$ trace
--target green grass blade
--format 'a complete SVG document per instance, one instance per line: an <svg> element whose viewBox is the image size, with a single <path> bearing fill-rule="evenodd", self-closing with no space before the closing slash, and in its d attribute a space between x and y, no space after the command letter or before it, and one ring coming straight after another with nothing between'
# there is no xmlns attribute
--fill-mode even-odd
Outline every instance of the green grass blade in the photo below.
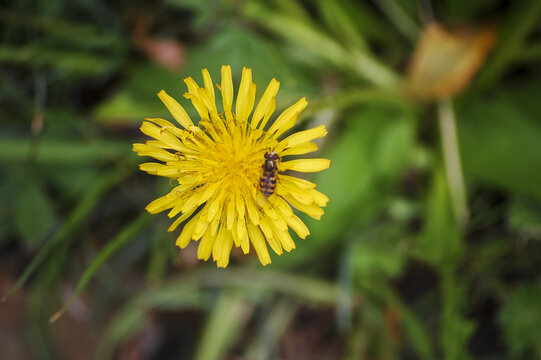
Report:
<svg viewBox="0 0 541 360"><path fill-rule="evenodd" d="M86 164L95 163L102 163L117 159L127 153L131 147L129 143L118 141L97 141L84 143L69 141L55 141L42 139L40 142L33 161L38 164L58 164L63 165L72 164L79 165L82 161ZM10 163L19 163L27 159L28 152L32 145L32 140L28 139L5 139L0 139L0 161Z"/></svg>
<svg viewBox="0 0 541 360"><path fill-rule="evenodd" d="M398 89L401 79L395 72L370 54L359 51L348 51L331 37L312 26L291 16L272 11L260 3L252 1L246 5L244 15L285 39L345 71L351 71L355 73L378 87L391 90Z"/></svg>
<svg viewBox="0 0 541 360"><path fill-rule="evenodd" d="M221 293L211 312L199 341L194 359L199 360L217 360L225 358L227 351L237 339L244 324L250 317L254 305L244 296L240 293L235 291L227 291Z"/></svg>
<svg viewBox="0 0 541 360"><path fill-rule="evenodd" d="M419 33L419 25L415 21L405 10L402 6L399 1L391 0L381 0L375 3L387 16L393 25L409 40L413 43L417 40Z"/></svg>
<svg viewBox="0 0 541 360"><path fill-rule="evenodd" d="M280 340L287 329L293 320L300 306L298 302L287 299L279 299L269 310L269 312L259 327L257 335L250 345L248 345L243 358L248 359L270 359L279 345Z"/></svg>
<svg viewBox="0 0 541 360"><path fill-rule="evenodd" d="M51 253L55 249L64 242L69 242L73 233L82 225L88 214L94 207L104 193L123 179L130 173L129 169L122 166L105 175L89 189L87 193L82 198L67 220L53 236L43 247L33 259L5 297L9 296L20 289L34 272L45 260Z"/></svg>
<svg viewBox="0 0 541 360"><path fill-rule="evenodd" d="M67 302L63 305L61 309L52 316L48 321L51 323L57 320L69 307L72 303L81 293L97 271L106 261L122 248L149 223L149 214L143 213L120 231L100 252L93 260L83 273L78 282L75 290Z"/></svg>
<svg viewBox="0 0 541 360"><path fill-rule="evenodd" d="M519 56L525 44L525 38L534 27L538 26L539 20L541 16L541 1L537 0L531 0L528 2L513 2L514 8L509 11L509 15L506 22L499 33L499 44L486 66L479 75L476 85L477 88L489 88L498 81L504 72L513 61Z"/></svg>

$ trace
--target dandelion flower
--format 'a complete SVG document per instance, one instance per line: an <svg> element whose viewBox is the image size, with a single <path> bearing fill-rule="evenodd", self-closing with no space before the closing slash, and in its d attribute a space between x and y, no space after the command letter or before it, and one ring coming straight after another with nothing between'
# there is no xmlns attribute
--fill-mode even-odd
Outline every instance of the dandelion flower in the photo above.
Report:
<svg viewBox="0 0 541 360"><path fill-rule="evenodd" d="M166 195L150 203L145 209L153 214L167 210L170 218L177 217L168 230L173 231L184 222L182 230L175 243L181 248L185 248L191 240L199 241L198 258L206 260L212 255L218 267L227 267L233 245L241 248L244 254L248 254L252 245L261 263L265 266L271 262L266 243L278 254L294 249L295 245L289 232L290 227L302 240L310 234L308 228L294 212L292 207L316 219L320 218L329 199L315 188L317 184L283 173L289 170L299 172L317 172L328 168L331 162L326 159L283 159L290 156L305 154L317 150L317 145L312 140L325 136L327 132L324 125L298 132L281 139L282 135L295 125L298 115L308 104L304 97L285 110L273 121L269 121L276 107L275 97L279 88L279 81L272 79L252 114L256 93L256 86L252 81L252 70L244 67L234 110L233 105L233 85L230 65L221 68L222 81L216 86L221 92L224 112L218 113L215 101L215 91L208 70L203 68L204 87L200 87L191 77L185 79L188 90L184 97L190 99L201 119L196 126L181 105L163 90L157 94L178 124L159 118L146 118L140 130L153 139L143 144L134 144L133 149L139 156L150 156L159 161L140 164L140 169L150 174L169 177L176 186ZM261 191L260 179L270 184L269 179L261 179L266 155L274 151L279 158L274 191Z"/></svg>

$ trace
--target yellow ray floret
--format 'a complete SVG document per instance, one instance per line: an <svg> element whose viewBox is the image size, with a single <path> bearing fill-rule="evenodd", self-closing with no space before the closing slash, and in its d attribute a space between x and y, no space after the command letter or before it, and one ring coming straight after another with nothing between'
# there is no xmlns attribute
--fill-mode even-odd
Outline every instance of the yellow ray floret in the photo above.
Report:
<svg viewBox="0 0 541 360"><path fill-rule="evenodd" d="M300 238L305 238L311 233L293 209L319 220L324 213L322 209L330 199L315 189L315 183L282 173L288 170L300 172L317 172L328 168L331 162L326 159L282 159L286 156L306 154L318 150L313 140L324 136L328 133L324 125L295 133L280 140L281 135L295 126L299 113L309 104L304 97L285 110L267 126L276 106L276 96L280 84L276 79L272 79L254 110L256 91L251 69L243 69L234 109L233 110L234 90L230 66L223 66L221 83L216 85L221 92L224 112L218 113L214 85L207 69L202 69L203 87L190 77L185 79L188 90L183 96L191 101L200 118L196 127L182 106L162 89L158 95L180 127L164 119L146 118L140 130L152 139L143 144L134 144L133 149L138 155L151 157L159 161L140 164L140 169L150 174L171 178L177 184L168 194L153 201L145 209L152 214L167 211L170 218L177 217L168 230L173 231L184 223L175 244L184 249L191 241L200 241L197 254L199 259L208 260L211 255L219 267L227 267L233 246L240 248L247 255L251 245L263 266L271 262L267 245L278 255L295 249L295 244L289 232L290 227ZM276 152L280 158L276 175L276 186L271 195L266 198L260 190L260 180L266 154L270 150Z"/></svg>

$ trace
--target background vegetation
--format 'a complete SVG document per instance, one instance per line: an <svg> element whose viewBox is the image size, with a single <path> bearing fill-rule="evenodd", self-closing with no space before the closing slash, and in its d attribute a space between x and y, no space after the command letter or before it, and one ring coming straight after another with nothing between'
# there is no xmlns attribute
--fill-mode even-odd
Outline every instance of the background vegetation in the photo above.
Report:
<svg viewBox="0 0 541 360"><path fill-rule="evenodd" d="M492 0L269 1L181 0L118 2L77 0L9 1L0 7L0 290L7 295L0 307L0 359L14 359L532 359L541 358L541 67L541 2ZM169 182L139 172L131 144L142 138L138 128L144 116L170 117L155 94L163 88L179 100L185 88L181 80L190 74L200 81L200 69L207 66L217 83L221 64L231 64L237 85L243 65L252 67L259 95L273 76L281 82L277 108L283 108L306 94L310 103L299 128L325 123L330 131L318 155L333 159L332 167L313 179L331 200L321 221L306 219L312 234L307 240L297 240L297 249L262 268L256 258L233 253L232 264L224 271L196 260L196 246L176 250L166 215L145 215L144 206L169 188ZM440 38L427 35L434 20L451 30ZM51 317L72 298L73 302L64 315Z"/></svg>

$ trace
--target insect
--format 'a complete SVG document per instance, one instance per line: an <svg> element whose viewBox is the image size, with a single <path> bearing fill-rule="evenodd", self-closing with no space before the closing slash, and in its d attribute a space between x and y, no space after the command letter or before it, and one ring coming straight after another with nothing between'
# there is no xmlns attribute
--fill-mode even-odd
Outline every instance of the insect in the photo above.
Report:
<svg viewBox="0 0 541 360"><path fill-rule="evenodd" d="M264 156L265 161L262 167L262 173L260 179L260 189L266 199L273 194L275 190L276 186L277 175L278 169L278 162L281 160L277 153L268 149Z"/></svg>

